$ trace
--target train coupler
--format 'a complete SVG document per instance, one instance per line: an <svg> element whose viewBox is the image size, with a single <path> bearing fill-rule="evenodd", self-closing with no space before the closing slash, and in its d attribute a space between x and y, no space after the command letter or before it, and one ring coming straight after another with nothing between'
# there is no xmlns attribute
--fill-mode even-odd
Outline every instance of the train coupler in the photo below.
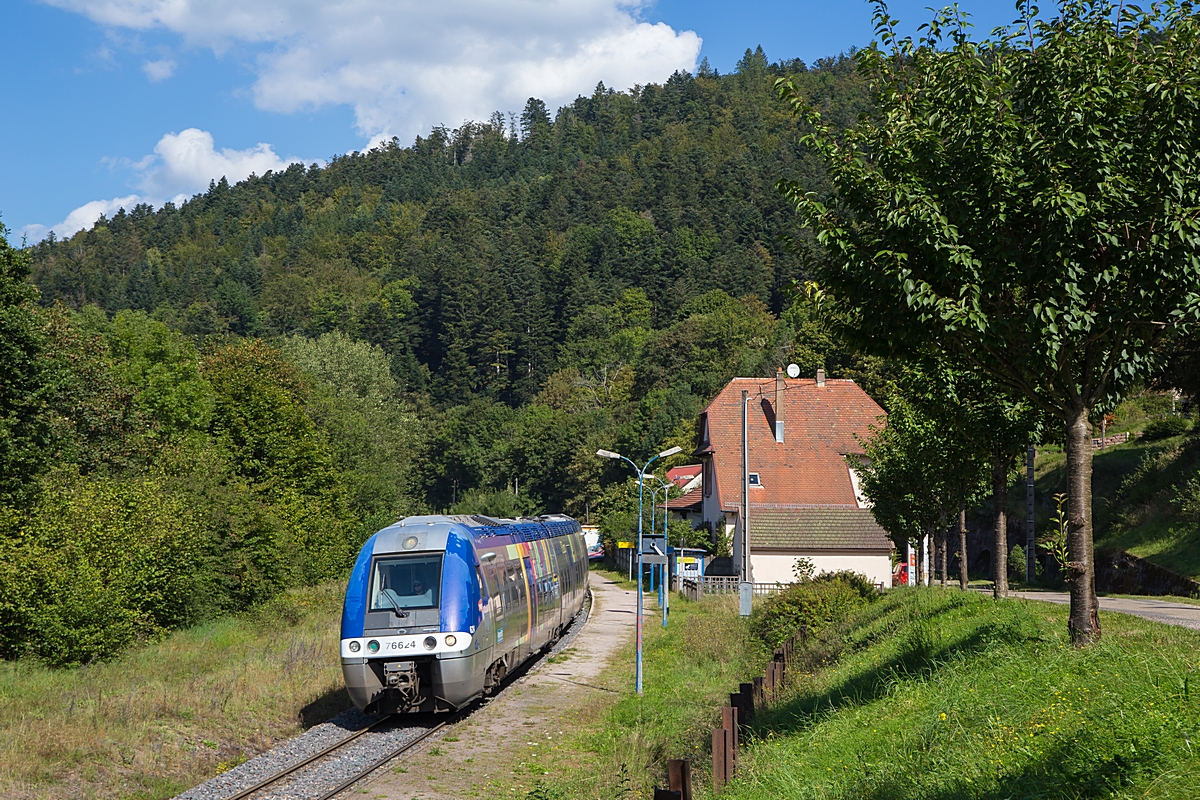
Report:
<svg viewBox="0 0 1200 800"><path fill-rule="evenodd" d="M388 689L396 690L407 703L413 703L418 700L420 691L420 681L415 662L411 661L385 662L384 667L385 684Z"/></svg>

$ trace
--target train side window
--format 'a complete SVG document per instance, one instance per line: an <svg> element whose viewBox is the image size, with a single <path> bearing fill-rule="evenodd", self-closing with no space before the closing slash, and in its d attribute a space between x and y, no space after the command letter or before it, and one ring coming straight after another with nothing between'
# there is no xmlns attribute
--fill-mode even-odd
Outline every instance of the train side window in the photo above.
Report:
<svg viewBox="0 0 1200 800"><path fill-rule="evenodd" d="M485 606L489 603L489 596L485 580L481 569L477 566L475 569L479 596Z"/></svg>

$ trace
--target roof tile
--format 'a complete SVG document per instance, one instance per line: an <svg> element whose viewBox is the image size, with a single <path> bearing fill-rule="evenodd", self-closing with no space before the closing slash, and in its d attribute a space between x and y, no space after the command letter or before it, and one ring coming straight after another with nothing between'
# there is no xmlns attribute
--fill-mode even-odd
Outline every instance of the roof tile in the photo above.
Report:
<svg viewBox="0 0 1200 800"><path fill-rule="evenodd" d="M755 508L761 505L826 505L858 508L845 456L863 451L856 437L867 438L870 426L884 424L884 411L852 380L829 379L820 387L814 379L784 379L782 402L784 442L775 441L774 424L776 417L775 378L735 378L707 405L707 438L699 443L697 455L711 450L721 508L738 508L741 503L741 390L749 391L749 471L759 473L761 486L750 487L752 530Z"/></svg>
<svg viewBox="0 0 1200 800"><path fill-rule="evenodd" d="M798 550L856 550L889 551L894 547L884 529L878 525L869 509L823 506L780 508L757 508L752 505L750 520L751 553L756 548Z"/></svg>

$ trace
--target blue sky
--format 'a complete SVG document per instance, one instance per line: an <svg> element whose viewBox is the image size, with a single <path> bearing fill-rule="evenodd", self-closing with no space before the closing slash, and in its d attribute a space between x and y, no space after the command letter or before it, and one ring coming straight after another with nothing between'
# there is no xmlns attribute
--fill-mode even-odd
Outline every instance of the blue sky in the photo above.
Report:
<svg viewBox="0 0 1200 800"><path fill-rule="evenodd" d="M598 79L615 88L665 80L675 69L691 69L703 57L721 72L731 71L746 49L761 44L771 60L799 57L809 62L871 42L871 7L861 0L745 0L735 3L706 0L664 0L635 7L612 0L439 0L134 0L4 0L0 13L0 70L8 103L0 122L0 217L13 241L40 239L52 226L60 236L89 224L101 213L142 201L157 205L201 190L223 173L233 180L283 166L290 160L319 161L396 135L405 145L437 124L453 126L500 111L517 112L531 94L556 107L593 88ZM1012 19L1016 13L1010 0L961 0L982 32ZM892 2L891 10L909 32L929 17L928 2Z"/></svg>

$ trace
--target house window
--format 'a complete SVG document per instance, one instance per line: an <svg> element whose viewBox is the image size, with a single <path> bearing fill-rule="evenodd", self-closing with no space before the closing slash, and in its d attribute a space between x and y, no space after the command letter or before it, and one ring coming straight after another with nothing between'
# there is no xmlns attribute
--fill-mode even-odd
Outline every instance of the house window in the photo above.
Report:
<svg viewBox="0 0 1200 800"><path fill-rule="evenodd" d="M761 486L760 474L755 472L748 473L748 482L750 486Z"/></svg>
<svg viewBox="0 0 1200 800"><path fill-rule="evenodd" d="M712 496L712 487L711 460L706 460L703 465L702 470L703 496L708 497Z"/></svg>

